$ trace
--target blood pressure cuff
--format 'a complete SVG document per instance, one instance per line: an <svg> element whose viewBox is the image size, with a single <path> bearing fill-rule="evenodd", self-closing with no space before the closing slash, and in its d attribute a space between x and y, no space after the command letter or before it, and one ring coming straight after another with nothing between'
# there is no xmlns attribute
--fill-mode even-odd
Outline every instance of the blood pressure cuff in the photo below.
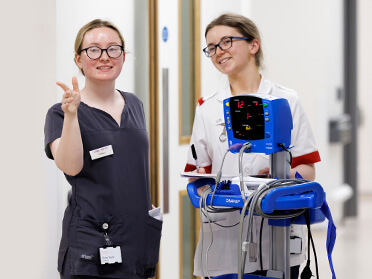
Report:
<svg viewBox="0 0 372 279"><path fill-rule="evenodd" d="M330 209L326 201L326 199L320 209L321 211L325 216L328 220L327 238L326 243L328 258L330 267L332 274L332 279L336 279L335 272L333 266L332 257L331 257L333 249L335 244L336 238L336 227L334 224Z"/></svg>
<svg viewBox="0 0 372 279"><path fill-rule="evenodd" d="M336 227L334 224L330 209L325 199L324 202L321 208L320 209L321 211L328 220L327 236L326 245L328 258L330 267L332 274L332 279L336 279L335 272L333 266L332 257L331 257L333 249L335 244L336 238ZM301 175L297 172L296 171L295 178L299 179L303 179Z"/></svg>

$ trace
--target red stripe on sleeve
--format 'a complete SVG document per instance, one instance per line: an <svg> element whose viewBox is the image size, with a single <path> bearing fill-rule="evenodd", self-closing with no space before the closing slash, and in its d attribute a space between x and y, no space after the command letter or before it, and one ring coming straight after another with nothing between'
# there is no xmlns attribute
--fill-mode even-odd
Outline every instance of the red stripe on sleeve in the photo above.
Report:
<svg viewBox="0 0 372 279"><path fill-rule="evenodd" d="M297 157L292 158L292 162L291 167L294 168L299 165L304 164L311 164L316 163L321 161L320 156L318 151L317 151Z"/></svg>
<svg viewBox="0 0 372 279"><path fill-rule="evenodd" d="M184 171L185 172L190 172L195 170L196 168L196 166L195 165L187 164L186 165ZM205 169L206 173L209 173L210 175L212 167L211 165L209 166L202 167Z"/></svg>
<svg viewBox="0 0 372 279"><path fill-rule="evenodd" d="M204 100L202 96L198 101L199 105L202 105L204 102Z"/></svg>

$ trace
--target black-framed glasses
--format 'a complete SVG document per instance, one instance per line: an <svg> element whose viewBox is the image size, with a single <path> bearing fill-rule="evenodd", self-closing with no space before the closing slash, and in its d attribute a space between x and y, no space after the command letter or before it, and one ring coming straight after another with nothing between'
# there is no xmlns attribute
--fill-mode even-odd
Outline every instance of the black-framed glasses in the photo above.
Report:
<svg viewBox="0 0 372 279"><path fill-rule="evenodd" d="M234 39L247 40L249 41L253 39L253 37L243 37L229 36L231 37L226 37L221 40L218 44L214 45L210 45L204 48L203 51L207 57L211 57L215 55L218 47L222 50L226 50L232 47L233 38Z"/></svg>
<svg viewBox="0 0 372 279"><path fill-rule="evenodd" d="M112 45L105 49L103 49L97 46L92 46L81 50L84 51L85 51L87 55L89 58L94 60L100 58L104 50L110 58L116 58L120 57L123 52L123 47L120 45Z"/></svg>

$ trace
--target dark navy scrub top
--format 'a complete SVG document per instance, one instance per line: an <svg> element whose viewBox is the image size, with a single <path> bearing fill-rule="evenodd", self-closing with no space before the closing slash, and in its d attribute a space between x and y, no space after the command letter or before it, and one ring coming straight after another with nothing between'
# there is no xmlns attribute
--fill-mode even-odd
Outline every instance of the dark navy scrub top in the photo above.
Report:
<svg viewBox="0 0 372 279"><path fill-rule="evenodd" d="M81 102L78 109L78 119L80 127L84 151L84 166L80 173L75 176L65 175L72 188L72 195L64 216L62 235L59 252L58 269L61 273L63 264L67 265L71 275L85 275L115 278L144 278L153 277L158 259L162 222L149 216L148 212L151 208L151 201L149 189L148 149L149 145L142 102L133 94L125 92L120 92L125 100L125 105L122 113L120 127L114 119L106 112L89 106ZM53 159L49 146L50 143L61 136L64 114L59 103L50 108L46 116L45 129L45 152L49 158ZM122 255L122 263L100 265L99 248L106 245L102 225L105 223L109 224L107 234L113 245L120 245ZM112 146L113 154L98 159L92 160L89 152L108 145Z"/></svg>

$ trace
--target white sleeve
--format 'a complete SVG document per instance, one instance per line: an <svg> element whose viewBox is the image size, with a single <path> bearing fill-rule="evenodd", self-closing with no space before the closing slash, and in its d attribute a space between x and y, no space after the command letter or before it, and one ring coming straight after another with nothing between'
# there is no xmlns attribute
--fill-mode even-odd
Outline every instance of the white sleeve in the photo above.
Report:
<svg viewBox="0 0 372 279"><path fill-rule="evenodd" d="M294 147L291 149L293 157L297 157L312 153L317 151L317 149L315 141L310 124L303 108L298 98L296 98L291 105L293 122L293 128L291 138L291 143Z"/></svg>

